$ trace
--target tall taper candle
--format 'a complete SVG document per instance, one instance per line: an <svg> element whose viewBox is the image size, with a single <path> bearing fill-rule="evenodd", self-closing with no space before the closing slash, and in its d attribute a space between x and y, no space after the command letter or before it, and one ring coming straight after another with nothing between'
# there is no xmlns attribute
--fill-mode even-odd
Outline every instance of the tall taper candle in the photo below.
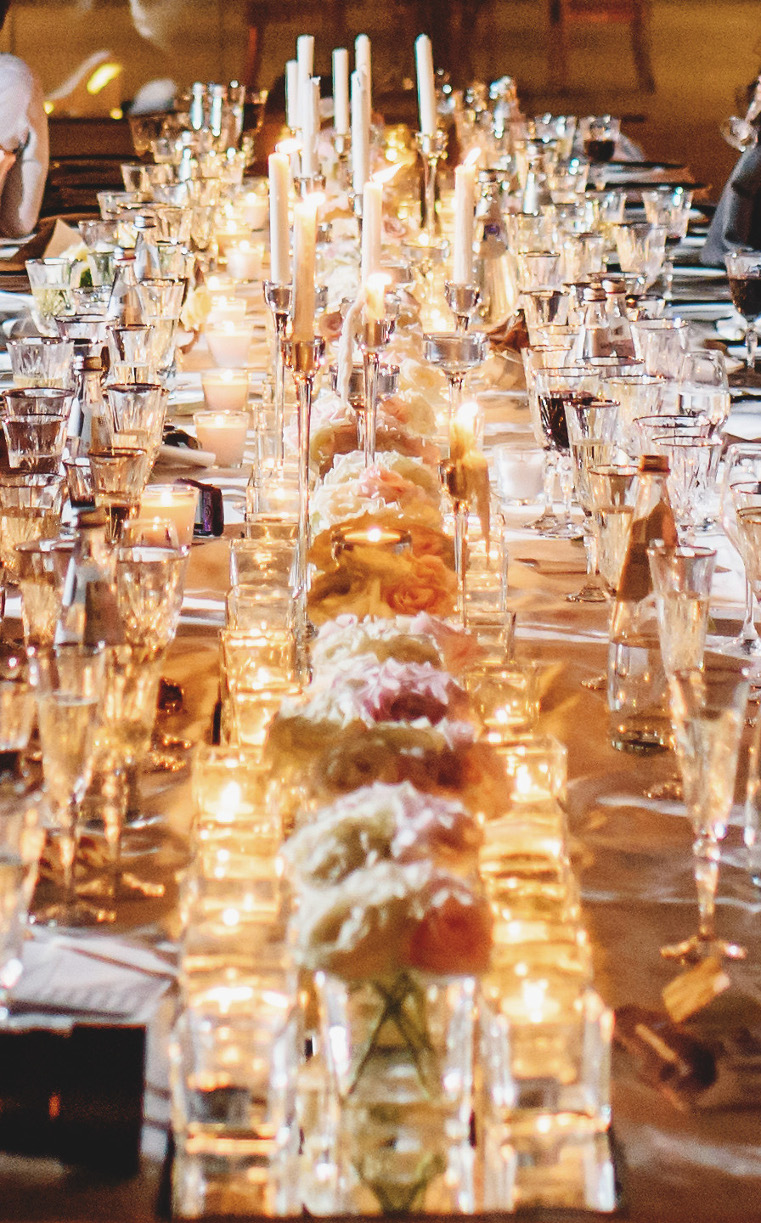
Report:
<svg viewBox="0 0 761 1223"><path fill-rule="evenodd" d="M305 178L311 178L316 172L317 165L316 152L317 135L315 126L316 122L314 95L315 85L319 91L319 83L316 79L311 77L305 80L300 78L299 87L300 109L300 122L302 146L301 155L301 175Z"/></svg>
<svg viewBox="0 0 761 1223"><path fill-rule="evenodd" d="M315 266L317 203L314 198L308 197L295 205L294 212L293 274L294 294L293 317L293 341L311 341L314 337L315 295Z"/></svg>
<svg viewBox="0 0 761 1223"><path fill-rule="evenodd" d="M298 111L298 64L296 60L289 60L286 64L286 124L291 131L297 131L299 118Z"/></svg>
<svg viewBox="0 0 761 1223"><path fill-rule="evenodd" d="M362 233L362 258L361 267L362 283L366 284L369 277L380 271L381 259L382 227L382 184L371 180L365 183L363 192Z"/></svg>
<svg viewBox="0 0 761 1223"><path fill-rule="evenodd" d="M305 73L311 78L314 73L314 47L315 41L312 35L303 34L297 37L297 60L300 70Z"/></svg>
<svg viewBox="0 0 761 1223"><path fill-rule="evenodd" d="M432 45L430 37L422 33L416 40L415 47L420 123L420 131L425 135L433 135L437 129L437 108L434 75Z"/></svg>
<svg viewBox="0 0 761 1223"><path fill-rule="evenodd" d="M366 88L364 74L361 75L355 71L352 75L351 88L351 121L353 188L356 193L361 193L369 176L369 129L366 110Z"/></svg>
<svg viewBox="0 0 761 1223"><path fill-rule="evenodd" d="M346 135L349 131L349 59L348 50L344 48L338 48L333 50L333 88L334 110L334 129L337 134Z"/></svg>
<svg viewBox="0 0 761 1223"><path fill-rule="evenodd" d="M475 221L475 192L476 170L474 165L459 165L455 171L454 259L453 282L460 285L468 285L472 283L473 267L473 248Z"/></svg>
<svg viewBox="0 0 761 1223"><path fill-rule="evenodd" d="M372 66L371 43L370 38L365 34L359 34L355 41L355 67L357 72L365 72L367 83L366 103L368 123L371 124L372 106Z"/></svg>
<svg viewBox="0 0 761 1223"><path fill-rule="evenodd" d="M288 201L290 174L289 159L285 154L273 153L268 158L270 205L270 254L271 264L270 279L276 284L287 284L289 280L289 246Z"/></svg>

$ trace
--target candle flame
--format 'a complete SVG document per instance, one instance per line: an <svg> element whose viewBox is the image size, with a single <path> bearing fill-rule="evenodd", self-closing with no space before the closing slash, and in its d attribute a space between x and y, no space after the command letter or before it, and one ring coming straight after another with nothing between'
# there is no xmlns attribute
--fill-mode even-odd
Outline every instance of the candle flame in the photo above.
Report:
<svg viewBox="0 0 761 1223"><path fill-rule="evenodd" d="M294 138L293 138L280 142L276 146L276 151L287 156L288 156L301 151L301 142Z"/></svg>
<svg viewBox="0 0 761 1223"><path fill-rule="evenodd" d="M480 148L474 147L470 151L465 158L463 164L466 166L475 166L480 162L482 151Z"/></svg>
<svg viewBox="0 0 761 1223"><path fill-rule="evenodd" d="M472 441L475 439L475 427L479 409L478 404L474 401L464 401L459 407L456 414L455 421L457 428L461 431L462 435Z"/></svg>
<svg viewBox="0 0 761 1223"><path fill-rule="evenodd" d="M375 173L372 177L372 182L384 185L390 183L398 173L402 166L402 162L397 162L396 164L390 165L386 168Z"/></svg>

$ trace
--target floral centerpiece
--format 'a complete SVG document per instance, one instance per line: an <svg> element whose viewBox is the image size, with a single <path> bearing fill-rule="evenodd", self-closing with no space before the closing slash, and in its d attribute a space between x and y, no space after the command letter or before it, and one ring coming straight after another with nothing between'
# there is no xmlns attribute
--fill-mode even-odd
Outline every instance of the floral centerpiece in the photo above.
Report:
<svg viewBox="0 0 761 1223"><path fill-rule="evenodd" d="M373 785L318 812L314 823L292 837L284 853L299 883L299 904L295 919L296 952L303 966L317 972L327 1053L341 1109L343 1179L352 1183L354 1207L393 1213L427 1203L432 1186L444 1183L453 1150L467 1148L471 1106L474 975L487 969L491 948L491 914L476 875L469 871L480 835L474 819L461 805L433 798L408 786Z"/></svg>

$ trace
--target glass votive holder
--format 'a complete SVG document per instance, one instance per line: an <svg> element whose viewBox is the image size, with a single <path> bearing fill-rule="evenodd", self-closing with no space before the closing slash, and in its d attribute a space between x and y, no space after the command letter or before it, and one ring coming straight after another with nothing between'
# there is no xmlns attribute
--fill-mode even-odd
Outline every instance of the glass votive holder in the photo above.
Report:
<svg viewBox="0 0 761 1223"><path fill-rule="evenodd" d="M247 304L244 299L219 293L212 296L212 302L210 311L206 321L206 327L216 327L226 323L243 324L247 309ZM231 289L235 287L231 284Z"/></svg>
<svg viewBox="0 0 761 1223"><path fill-rule="evenodd" d="M253 340L253 326L244 322L226 322L219 325L205 328L205 332L208 348L214 363L219 367L241 368L248 364L249 351Z"/></svg>
<svg viewBox="0 0 761 1223"><path fill-rule="evenodd" d="M232 242L226 246L225 255L228 274L238 281L254 281L261 278L263 255L264 247L262 242L252 242L246 238L239 241Z"/></svg>
<svg viewBox="0 0 761 1223"><path fill-rule="evenodd" d="M262 763L256 754L239 748L200 745L193 760L192 785L196 816L196 832L200 837L210 830L234 829L241 825L250 833L273 844L276 852L282 838L278 808L273 796L277 787L270 768Z"/></svg>
<svg viewBox="0 0 761 1223"><path fill-rule="evenodd" d="M510 609L495 611L482 610L471 610L467 622L468 631L476 636L482 651L481 661L498 664L507 664L513 659L517 615Z"/></svg>
<svg viewBox="0 0 761 1223"><path fill-rule="evenodd" d="M298 527L293 522L262 518L249 524L247 538L231 540L230 555L230 585L235 586L256 585L264 579L279 583L284 587L289 584L294 561Z"/></svg>
<svg viewBox="0 0 761 1223"><path fill-rule="evenodd" d="M544 460L544 451L531 442L518 441L495 446L492 452L497 494L502 505L526 505L540 500L543 486Z"/></svg>
<svg viewBox="0 0 761 1223"><path fill-rule="evenodd" d="M228 628L244 633L268 635L278 640L286 634L290 626L292 610L292 593L289 586L273 575L261 574L258 580L232 586L226 597L226 622Z"/></svg>
<svg viewBox="0 0 761 1223"><path fill-rule="evenodd" d="M245 514L247 535L261 522L270 523L277 522L294 525L298 522L298 510L299 488L296 472L285 468L281 473L270 473L259 471L257 480L250 481L246 491L246 509Z"/></svg>
<svg viewBox="0 0 761 1223"><path fill-rule="evenodd" d="M150 485L143 490L140 502L139 515L140 519L157 520L168 523L175 528L179 547L188 547L192 544L199 492L194 486L186 484L174 485Z"/></svg>
<svg viewBox="0 0 761 1223"><path fill-rule="evenodd" d="M494 743L499 743L531 730L539 715L539 697L538 668L531 662L492 663L487 661L476 666L465 676L465 686L485 727L487 741Z"/></svg>
<svg viewBox="0 0 761 1223"><path fill-rule="evenodd" d="M499 965L481 979L479 1006L479 1033L484 1083L484 1209L514 1209L523 1206L614 1209L615 1192L606 1135L610 1120L610 1068L613 1015L596 992L579 981L578 975L532 965L530 959ZM584 1170L589 1161L573 1157L585 1149L598 1157L604 1168L593 1178Z"/></svg>
<svg viewBox="0 0 761 1223"><path fill-rule="evenodd" d="M533 735L519 738L499 745L498 752L505 765L508 787L508 800L511 805L527 804L534 808L550 803L563 803L567 795L567 747L552 735Z"/></svg>
<svg viewBox="0 0 761 1223"><path fill-rule="evenodd" d="M215 453L215 466L229 468L238 468L243 464L250 414L246 411L201 411L194 414L197 438L201 448Z"/></svg>
<svg viewBox="0 0 761 1223"><path fill-rule="evenodd" d="M172 1031L169 1050L175 1156L172 1173L172 1212L186 1218L236 1214L272 1216L297 1214L300 1207L297 1170L298 1126L296 1115L296 1076L299 1063L296 1016L297 985L285 955L281 965L271 964L268 971L246 973L209 985L208 978L192 992Z"/></svg>
<svg viewBox="0 0 761 1223"><path fill-rule="evenodd" d="M249 389L249 375L246 369L237 370L230 367L202 372L201 379L205 404L208 409L216 412L227 411L241 411L246 408Z"/></svg>

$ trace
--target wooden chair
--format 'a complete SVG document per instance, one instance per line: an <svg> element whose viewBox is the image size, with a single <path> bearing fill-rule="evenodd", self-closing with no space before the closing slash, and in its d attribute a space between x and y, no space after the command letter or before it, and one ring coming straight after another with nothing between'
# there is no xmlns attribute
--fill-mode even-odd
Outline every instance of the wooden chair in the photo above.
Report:
<svg viewBox="0 0 761 1223"><path fill-rule="evenodd" d="M625 25L629 27L633 56L640 88L645 92L654 93L656 88L651 59L649 33L650 0L550 0L550 23L553 54L561 87L566 88L568 77L568 37L570 28L574 25Z"/></svg>

